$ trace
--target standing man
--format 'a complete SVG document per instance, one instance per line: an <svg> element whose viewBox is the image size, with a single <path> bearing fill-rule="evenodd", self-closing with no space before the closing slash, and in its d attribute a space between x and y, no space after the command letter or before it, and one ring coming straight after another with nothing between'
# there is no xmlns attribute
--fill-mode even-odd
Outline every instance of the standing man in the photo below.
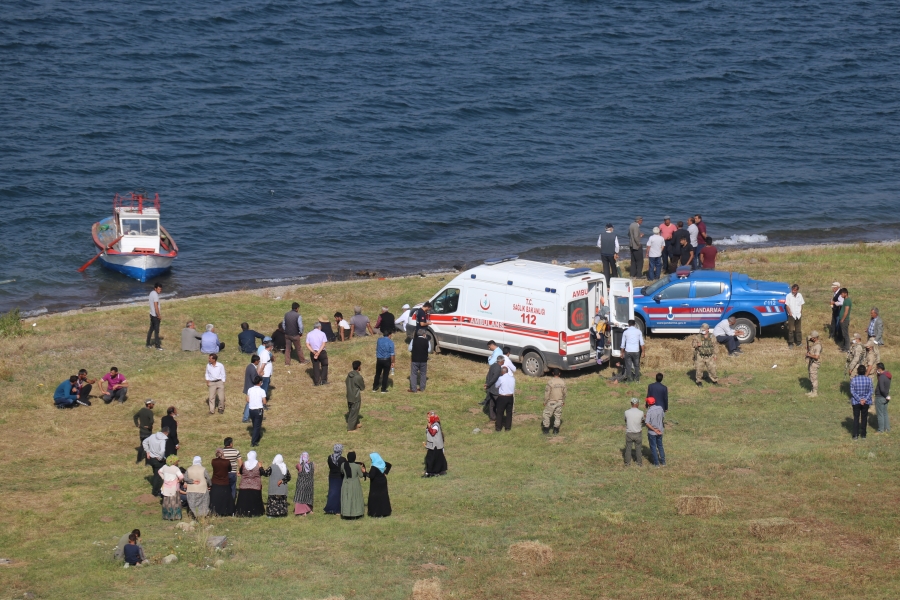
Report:
<svg viewBox="0 0 900 600"><path fill-rule="evenodd" d="M808 375L813 389L806 395L812 398L817 397L818 383L818 373L821 361L822 345L819 340L819 331L813 330L810 334L808 340L806 356L808 363ZM812 342L811 346L808 342Z"/></svg>
<svg viewBox="0 0 900 600"><path fill-rule="evenodd" d="M640 381L640 365L644 350L644 339L641 330L636 327L634 318L628 321L628 328L623 332L620 349L624 352L625 372L625 381L631 381L636 382Z"/></svg>
<svg viewBox="0 0 900 600"><path fill-rule="evenodd" d="M688 221L688 225L689 243L692 251L693 257L692 261L689 263L694 270L699 269L699 260L697 256L699 241L699 229L692 216ZM686 263L682 262L682 266Z"/></svg>
<svg viewBox="0 0 900 600"><path fill-rule="evenodd" d="M865 350L861 343L861 336L856 332L852 337L850 342L851 346L847 354L845 367L848 377L852 378L855 374L858 366L864 364L865 354Z"/></svg>
<svg viewBox="0 0 900 600"><path fill-rule="evenodd" d="M844 344L841 349L845 352L849 350L850 339L849 334L850 315L852 308L852 301L849 297L849 292L847 288L840 288L840 294L842 301L838 317L838 325L842 338Z"/></svg>
<svg viewBox="0 0 900 600"><path fill-rule="evenodd" d="M873 386L873 390L877 388L878 383L877 372L876 373L877 364L881 362L880 357L880 353L876 345L873 340L868 340L865 345L865 357L866 375L871 379Z"/></svg>
<svg viewBox="0 0 900 600"><path fill-rule="evenodd" d="M260 363L260 356L256 354L251 356L250 362L245 369L244 383L242 393L246 396L250 388L253 387L255 378L262 375L263 369ZM249 404L245 404L245 408L241 423L245 423L249 422Z"/></svg>
<svg viewBox="0 0 900 600"><path fill-rule="evenodd" d="M254 376L253 385L248 391L246 401L249 408L249 413L252 424L251 444L252 448L258 446L261 438L261 425L263 418L263 412L267 402L265 392L262 388L262 377Z"/></svg>
<svg viewBox="0 0 900 600"><path fill-rule="evenodd" d="M829 337L840 344L840 340L838 330L838 317L843 300L840 293L841 286L839 282L835 281L832 284L832 299L830 302L832 313L830 332Z"/></svg>
<svg viewBox="0 0 900 600"><path fill-rule="evenodd" d="M162 478L159 474L159 470L165 465L165 449L169 431L168 427L163 427L160 431L144 439L142 445L146 458L146 464L150 466L152 473L152 495L161 497Z"/></svg>
<svg viewBox="0 0 900 600"><path fill-rule="evenodd" d="M873 307L870 312L870 323L867 329L868 339L873 341L878 345L883 345L883 323L881 318L879 315L879 310L877 307Z"/></svg>
<svg viewBox="0 0 900 600"><path fill-rule="evenodd" d="M681 266L689 266L694 270L695 257L695 249L691 246L687 237L679 237L680 248L680 252L678 256L678 264Z"/></svg>
<svg viewBox="0 0 900 600"><path fill-rule="evenodd" d="M190 319L186 324L181 333L181 345L182 351L200 351L201 347L201 342L202 336L196 330L194 322Z"/></svg>
<svg viewBox="0 0 900 600"><path fill-rule="evenodd" d="M890 400L890 388L892 377L891 373L885 370L884 364L879 362L877 368L878 383L875 390L875 401L876 413L878 421L878 433L886 433L890 431L889 417L887 411L887 405Z"/></svg>
<svg viewBox="0 0 900 600"><path fill-rule="evenodd" d="M629 243L631 255L631 260L629 272L632 278L642 277L643 273L643 265L644 261L643 250L643 245L640 239L645 235L639 230L643 220L641 216L637 216L634 221L629 227Z"/></svg>
<svg viewBox="0 0 900 600"><path fill-rule="evenodd" d="M668 411L668 389L662 382L664 377L662 373L656 373L655 382L650 384L647 391L647 397L655 398L656 405L661 407L665 413Z"/></svg>
<svg viewBox="0 0 900 600"><path fill-rule="evenodd" d="M607 287L609 286L611 276L618 277L617 266L618 256L620 247L617 237L614 233L614 229L612 223L607 223L605 232L601 233L598 239L597 245L600 249L601 256L601 260L603 267L603 273L606 279Z"/></svg>
<svg viewBox="0 0 900 600"><path fill-rule="evenodd" d="M502 350L493 339L487 342L487 348L491 351L491 355L488 358L488 365L492 365L497 362L498 357L503 356Z"/></svg>
<svg viewBox="0 0 900 600"><path fill-rule="evenodd" d="M226 375L224 365L216 361L218 357L216 353L209 354L208 362L205 373L205 378L208 389L208 397L209 415L215 414L217 399L219 402L219 413L223 415L225 407L225 383Z"/></svg>
<svg viewBox="0 0 900 600"><path fill-rule="evenodd" d="M669 267L671 244L672 237L677 228L677 226L671 222L670 216L665 216L662 224L659 225L660 234L665 241L662 259L663 266L666 273L672 272Z"/></svg>
<svg viewBox="0 0 900 600"><path fill-rule="evenodd" d="M264 341L266 336L255 331L249 328L249 324L247 322L243 322L240 326L242 331L238 335L238 343L240 352L247 354L254 354L257 347L255 343L256 339Z"/></svg>
<svg viewBox="0 0 900 600"><path fill-rule="evenodd" d="M328 355L326 350L327 336L322 330L322 323L317 321L312 332L307 335L306 344L312 361L313 377L314 386L327 384L328 372Z"/></svg>
<svg viewBox="0 0 900 600"><path fill-rule="evenodd" d="M78 373L77 380L74 387L78 397L79 404L91 406L89 398L92 387L97 381L93 379L87 379L87 370L82 368Z"/></svg>
<svg viewBox="0 0 900 600"><path fill-rule="evenodd" d="M698 262L700 259L701 253L706 246L711 243L707 235L707 228L705 223L704 223L700 214L696 214L694 217L694 222L698 229L698 243L697 250Z"/></svg>
<svg viewBox="0 0 900 600"><path fill-rule="evenodd" d="M663 446L664 422L664 412L663 408L657 405L654 397L647 397L645 401L647 409L645 423L648 429L648 440L650 447L653 464L658 468L666 465L665 453Z"/></svg>
<svg viewBox="0 0 900 600"><path fill-rule="evenodd" d="M387 306L382 306L380 314L376 321L375 328L383 334L386 332L393 333L396 329L396 320L393 314L389 310Z"/></svg>
<svg viewBox="0 0 900 600"><path fill-rule="evenodd" d="M214 331L214 324L207 324L205 328L205 333L202 334L200 351L208 354L223 351L225 347L225 343L220 341L217 334Z"/></svg>
<svg viewBox="0 0 900 600"><path fill-rule="evenodd" d="M365 388L364 380L361 374L361 361L355 360L352 364L352 371L349 372L345 382L346 388L346 397L348 405L347 426L348 432L354 432L362 427L359 421L359 416L361 405L361 393Z"/></svg>
<svg viewBox="0 0 900 600"><path fill-rule="evenodd" d="M708 373L710 380L713 384L718 384L716 361L716 349L713 336L710 332L708 323L703 323L699 334L692 337L692 347L694 351L695 382L698 387L702 387L702 380L704 372Z"/></svg>
<svg viewBox="0 0 900 600"><path fill-rule="evenodd" d="M626 426L625 444L624 455L625 466L630 466L632 459L632 447L634 452L634 460L639 467L642 466L642 431L644 423L644 414L639 407L639 400L636 398L631 398L631 408L625 411L624 415Z"/></svg>
<svg viewBox="0 0 900 600"><path fill-rule="evenodd" d="M700 251L699 256L700 265L702 270L715 270L716 266L716 259L718 252L717 248L713 244L713 239L710 237L706 237L706 243Z"/></svg>
<svg viewBox="0 0 900 600"><path fill-rule="evenodd" d="M870 378L866 376L866 366L860 365L857 370L857 375L851 379L850 384L851 403L853 411L853 440L857 440L860 437L866 440L866 433L869 407L872 405L874 392Z"/></svg>
<svg viewBox="0 0 900 600"><path fill-rule="evenodd" d="M415 311L415 330L413 335L414 339L418 335L420 330L428 327L432 324L430 320L429 315L432 309L432 305L430 301L426 301L420 308Z"/></svg>
<svg viewBox="0 0 900 600"><path fill-rule="evenodd" d="M237 474L241 465L243 464L241 452L233 446L233 439L227 436L224 441L223 457L231 462L231 471L228 475L231 488L231 492L233 500L236 498L236 488Z"/></svg>
<svg viewBox="0 0 900 600"><path fill-rule="evenodd" d="M669 246L670 262L670 272L675 272L679 264L685 264L680 259L686 245L689 245L690 237L689 233L683 229L684 225L682 221L678 221L676 228L671 238ZM688 241L682 243L683 239Z"/></svg>
<svg viewBox="0 0 900 600"><path fill-rule="evenodd" d="M160 334L161 311L159 306L160 300L159 295L162 290L162 285L158 282L154 284L153 289L149 295L149 302L150 326L147 334L146 343L147 348L152 348L161 349ZM151 345L151 335L155 335L155 339Z"/></svg>
<svg viewBox="0 0 900 600"><path fill-rule="evenodd" d="M426 336L426 330L419 329L416 335L410 343L409 348L411 355L410 384L409 392L424 392L427 384L427 364L431 350L431 345Z"/></svg>
<svg viewBox="0 0 900 600"><path fill-rule="evenodd" d="M144 406L138 412L134 414L133 419L135 425L139 430L139 436L140 442L137 453L137 458L136 463L140 463L141 461L146 459L146 454L144 448L144 440L151 436L154 423L154 412L153 414L154 402L152 399L147 399Z"/></svg>
<svg viewBox="0 0 900 600"><path fill-rule="evenodd" d="M274 344L272 338L266 337L261 345L257 349L257 354L260 358L260 363L262 382L262 389L266 392L267 401L270 397L270 384L273 373L274 361Z"/></svg>
<svg viewBox="0 0 900 600"><path fill-rule="evenodd" d="M300 340L303 334L303 322L298 310L300 306L298 302L293 302L291 310L284 315L282 324L285 332L285 365L290 367L292 347L297 350L298 359L301 365L306 363Z"/></svg>
<svg viewBox="0 0 900 600"><path fill-rule="evenodd" d="M123 404L127 400L128 383L127 379L118 371L117 367L113 366L106 375L101 378L101 391L106 387L105 393L100 396L107 405L115 400Z"/></svg>
<svg viewBox="0 0 900 600"><path fill-rule="evenodd" d="M514 376L517 370L517 369L512 360L511 355L511 348L508 346L504 346L503 349L504 362L503 364Z"/></svg>
<svg viewBox="0 0 900 600"><path fill-rule="evenodd" d="M661 275L663 259L663 254L665 246L665 239L661 236L659 227L653 227L653 233L648 240L647 245L647 253L649 261L648 280L652 281L658 279Z"/></svg>
<svg viewBox="0 0 900 600"><path fill-rule="evenodd" d="M802 295L799 292L799 284L793 284L790 293L786 295L785 302L785 307L788 315L787 324L787 335L789 348L793 348L795 344L801 347L802 331L801 314L803 306L805 302Z"/></svg>
<svg viewBox="0 0 900 600"><path fill-rule="evenodd" d="M499 378L502 374L502 368L505 362L505 357L501 357L492 365L490 365L485 379L485 383L483 387L486 392L486 397L482 403L485 407L485 412L489 417L490 421L496 421L496 398L499 392L497 387Z"/></svg>
<svg viewBox="0 0 900 600"><path fill-rule="evenodd" d="M497 383L498 394L496 400L496 411L495 430L499 431L504 428L508 431L511 429L515 390L515 378L506 367L502 367L500 376Z"/></svg>
<svg viewBox="0 0 900 600"><path fill-rule="evenodd" d="M732 316L727 319L721 320L715 327L713 333L717 342L727 346L729 356L742 353L739 342L736 337L736 333L733 328L736 322L736 318Z"/></svg>
<svg viewBox="0 0 900 600"><path fill-rule="evenodd" d="M373 392L377 391L380 383L382 394L387 393L389 379L389 375L395 366L395 347L391 337L391 330L382 330L382 337L376 342L376 360L375 375L373 383Z"/></svg>
<svg viewBox="0 0 900 600"><path fill-rule="evenodd" d="M551 425L551 417L553 420L553 433L558 434L560 429L562 410L565 402L567 391L566 385L560 376L561 372L557 367L551 370L551 377L545 387L544 402L544 408L542 416L542 434L549 434Z"/></svg>

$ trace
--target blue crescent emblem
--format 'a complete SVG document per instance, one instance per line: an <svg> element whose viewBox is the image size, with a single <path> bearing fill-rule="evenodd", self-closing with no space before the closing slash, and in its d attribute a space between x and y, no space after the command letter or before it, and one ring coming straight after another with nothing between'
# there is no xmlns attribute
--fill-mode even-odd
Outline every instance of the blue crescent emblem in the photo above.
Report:
<svg viewBox="0 0 900 600"><path fill-rule="evenodd" d="M674 316L672 307L670 306L668 309L668 313L666 318L670 321L674 319Z"/></svg>

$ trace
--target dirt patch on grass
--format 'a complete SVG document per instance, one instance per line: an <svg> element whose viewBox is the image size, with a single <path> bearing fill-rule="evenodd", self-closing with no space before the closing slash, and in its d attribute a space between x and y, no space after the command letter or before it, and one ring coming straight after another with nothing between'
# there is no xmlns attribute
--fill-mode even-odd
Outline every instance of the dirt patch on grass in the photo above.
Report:
<svg viewBox="0 0 900 600"><path fill-rule="evenodd" d="M159 503L159 500L151 494L147 493L137 496L133 501L137 503L148 504L155 504Z"/></svg>
<svg viewBox="0 0 900 600"><path fill-rule="evenodd" d="M723 502L719 496L680 496L676 503L676 510L679 515L691 515L705 517L719 514L723 512L725 507Z"/></svg>
<svg viewBox="0 0 900 600"><path fill-rule="evenodd" d="M514 424L520 424L541 418L538 415L525 413L526 414L514 414L512 420Z"/></svg>
<svg viewBox="0 0 900 600"><path fill-rule="evenodd" d="M414 407L406 405L401 405L403 406L397 406L396 409L397 410L405 412L410 412L414 410L415 410Z"/></svg>
<svg viewBox="0 0 900 600"><path fill-rule="evenodd" d="M774 395L780 393L776 390L770 389L759 389L761 390L757 390L757 393L765 395Z"/></svg>
<svg viewBox="0 0 900 600"><path fill-rule="evenodd" d="M564 442L566 437L562 436L553 436L548 438L548 443L555 444L560 444Z"/></svg>
<svg viewBox="0 0 900 600"><path fill-rule="evenodd" d="M109 516L101 516L99 519L100 522L107 523L114 521L113 517Z"/></svg>
<svg viewBox="0 0 900 600"><path fill-rule="evenodd" d="M441 600L443 597L439 578L434 577L430 579L424 579L416 581L413 586L412 600Z"/></svg>
<svg viewBox="0 0 900 600"><path fill-rule="evenodd" d="M694 404L696 403L696 399L692 398L678 398L673 401L679 404L689 405Z"/></svg>
<svg viewBox="0 0 900 600"><path fill-rule="evenodd" d="M393 422L394 418L385 413L378 411L368 411L368 415L372 418L380 421L387 422Z"/></svg>
<svg viewBox="0 0 900 600"><path fill-rule="evenodd" d="M536 566L548 564L553 561L553 551L551 547L545 544L533 541L513 543L509 548L508 555L510 559L520 564L532 566Z"/></svg>
<svg viewBox="0 0 900 600"><path fill-rule="evenodd" d="M730 470L734 473L744 475L749 474L753 474L754 472L752 469L748 468L734 468Z"/></svg>
<svg viewBox="0 0 900 600"><path fill-rule="evenodd" d="M475 415L483 413L483 409L478 407L472 407L468 409L468 412L474 415Z"/></svg>
<svg viewBox="0 0 900 600"><path fill-rule="evenodd" d="M435 572L446 571L448 567L428 562L419 566L418 569L424 571L431 571Z"/></svg>
<svg viewBox="0 0 900 600"><path fill-rule="evenodd" d="M750 534L759 539L765 540L778 539L797 535L800 529L799 524L786 518L778 517L767 518L748 521Z"/></svg>

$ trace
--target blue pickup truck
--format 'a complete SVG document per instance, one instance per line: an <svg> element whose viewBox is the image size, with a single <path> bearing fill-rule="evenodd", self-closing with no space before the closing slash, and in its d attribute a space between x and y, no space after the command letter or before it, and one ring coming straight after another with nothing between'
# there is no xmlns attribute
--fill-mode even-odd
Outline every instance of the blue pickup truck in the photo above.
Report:
<svg viewBox="0 0 900 600"><path fill-rule="evenodd" d="M647 286L635 290L634 299L635 320L641 329L658 333L697 333L702 323L707 323L712 328L722 319L734 316L737 320L734 328L741 343L751 343L762 328L787 322L785 299L791 288L785 283L754 280L745 274L715 271L680 271L675 274L667 275Z"/></svg>

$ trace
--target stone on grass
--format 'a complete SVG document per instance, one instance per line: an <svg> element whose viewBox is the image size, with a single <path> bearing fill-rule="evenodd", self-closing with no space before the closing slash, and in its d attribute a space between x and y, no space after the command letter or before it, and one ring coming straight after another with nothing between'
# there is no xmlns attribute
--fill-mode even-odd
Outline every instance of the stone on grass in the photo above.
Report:
<svg viewBox="0 0 900 600"><path fill-rule="evenodd" d="M186 522L182 521L176 525L177 528L187 532L191 532L194 531L195 525L195 521Z"/></svg>
<svg viewBox="0 0 900 600"><path fill-rule="evenodd" d="M162 563L165 564L171 564L175 563L179 560L178 559L177 555L173 554L168 555L162 559Z"/></svg>
<svg viewBox="0 0 900 600"><path fill-rule="evenodd" d="M210 536L207 540L207 545L211 548L220 549L224 549L226 545L227 541L227 536Z"/></svg>
<svg viewBox="0 0 900 600"><path fill-rule="evenodd" d="M223 559L219 559L215 561L214 566L217 568L219 568L225 565L225 561Z"/></svg>

